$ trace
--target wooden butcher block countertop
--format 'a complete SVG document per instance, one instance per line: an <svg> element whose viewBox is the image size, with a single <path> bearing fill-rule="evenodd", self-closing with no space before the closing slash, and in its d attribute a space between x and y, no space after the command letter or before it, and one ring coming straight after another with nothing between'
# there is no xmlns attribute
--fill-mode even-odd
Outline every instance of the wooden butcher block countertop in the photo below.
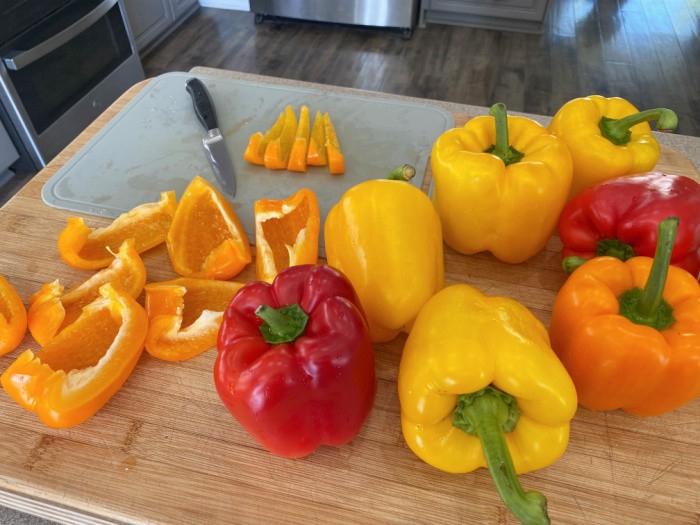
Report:
<svg viewBox="0 0 700 525"><path fill-rule="evenodd" d="M396 382L404 335L389 343L375 345L378 387L375 405L362 431L350 444L337 448L323 447L302 460L281 459L262 449L232 418L216 395L212 377L215 349L183 363L160 362L145 352L129 380L103 409L83 424L64 430L49 429L0 391L0 504L65 523L228 524L232 523L415 524L517 524L501 502L486 469L463 475L447 474L420 461L402 440ZM539 490L547 496L552 523L574 525L700 524L700 398L669 414L651 418L632 417L619 411L596 413L580 407L572 422L569 446L561 459L549 467L521 476L523 488ZM135 85L0 210L0 270L25 301L45 283L59 279L68 289L92 275L65 265L59 257L56 240L71 213L44 205L40 191L48 179L144 86ZM522 265L507 265L484 253L466 257L445 249L446 283L467 282L489 294L508 296L523 303L548 326L552 302L565 277L559 266L560 241L554 236L544 250ZM164 245L143 254L150 282L175 278ZM692 163L674 148L663 145L658 170L700 178ZM26 348L39 348L29 334L19 348L0 359L2 371ZM90 227L105 226L110 220L85 216ZM237 279L254 280L254 265L249 265ZM469 117L456 114L458 126Z"/></svg>

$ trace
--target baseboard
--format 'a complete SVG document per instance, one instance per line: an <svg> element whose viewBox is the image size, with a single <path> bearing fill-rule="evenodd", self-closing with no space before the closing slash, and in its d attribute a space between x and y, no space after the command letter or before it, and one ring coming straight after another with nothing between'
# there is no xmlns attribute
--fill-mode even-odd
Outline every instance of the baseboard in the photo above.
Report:
<svg viewBox="0 0 700 525"><path fill-rule="evenodd" d="M245 11L250 11L249 0L199 0L199 4L203 7L208 7L226 9Z"/></svg>

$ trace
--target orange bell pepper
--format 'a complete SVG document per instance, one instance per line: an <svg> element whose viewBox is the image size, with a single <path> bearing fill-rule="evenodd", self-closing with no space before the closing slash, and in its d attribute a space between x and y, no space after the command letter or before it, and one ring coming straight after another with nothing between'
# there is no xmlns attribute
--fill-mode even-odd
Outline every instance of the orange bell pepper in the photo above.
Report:
<svg viewBox="0 0 700 525"><path fill-rule="evenodd" d="M324 113L323 117L326 140L325 144L329 170L330 174L342 174L345 170L344 157L341 151L333 123L332 122L328 113Z"/></svg>
<svg viewBox="0 0 700 525"><path fill-rule="evenodd" d="M271 283L279 272L291 266L306 264L316 264L318 259L318 244L320 232L320 213L318 201L314 192L308 189L302 189L285 200L262 199L255 202L254 210L256 233L256 272L258 280Z"/></svg>
<svg viewBox="0 0 700 525"><path fill-rule="evenodd" d="M146 281L146 268L135 247L135 240L131 238L123 242L109 267L101 270L78 286L71 289L64 294L64 288L58 280L43 285L40 290L30 297L27 323L32 336L41 346L45 346L50 340L78 318L82 311L83 307L99 297L99 287L109 282L117 281L125 292L135 298L139 296Z"/></svg>
<svg viewBox="0 0 700 525"><path fill-rule="evenodd" d="M161 192L161 199L157 202L140 205L121 215L106 227L93 230L87 226L81 217L69 217L67 227L59 234L58 247L60 256L68 264L78 269L97 270L109 266L115 255L108 248L117 249L126 239L135 238L135 250L140 254L164 241L177 205L175 191Z"/></svg>
<svg viewBox="0 0 700 525"><path fill-rule="evenodd" d="M594 410L621 409L634 415L655 415L670 411L696 398L700 393L700 285L693 275L678 267L669 266L678 220L672 217L661 222L655 258L634 257L624 262L614 257L606 256L590 259L573 272L559 292L554 303L550 331L552 346L573 379L581 405Z"/></svg>
<svg viewBox="0 0 700 525"><path fill-rule="evenodd" d="M112 283L107 283L100 288L100 297L85 307L80 317L35 354L30 350L24 351L2 374L0 381L7 394L21 406L36 413L45 425L56 428L72 427L88 419L107 403L122 386L133 370L142 352L148 324L148 319L144 310L131 296Z"/></svg>
<svg viewBox="0 0 700 525"><path fill-rule="evenodd" d="M178 278L173 280L148 284L145 288L145 308L149 321L149 325L145 346L148 353L157 358L169 361L182 361L196 356L210 348L215 347L219 328L225 310L234 296L244 284L228 281L188 278Z"/></svg>
<svg viewBox="0 0 700 525"><path fill-rule="evenodd" d="M26 334L27 326L27 312L20 296L4 276L0 275L0 355L3 355L15 349L21 342Z"/></svg>
<svg viewBox="0 0 700 525"><path fill-rule="evenodd" d="M238 274L252 259L249 241L239 220L231 204L207 181L200 176L196 176L185 190L181 198L166 237L166 244L169 257L175 271L182 276L226 280Z"/></svg>

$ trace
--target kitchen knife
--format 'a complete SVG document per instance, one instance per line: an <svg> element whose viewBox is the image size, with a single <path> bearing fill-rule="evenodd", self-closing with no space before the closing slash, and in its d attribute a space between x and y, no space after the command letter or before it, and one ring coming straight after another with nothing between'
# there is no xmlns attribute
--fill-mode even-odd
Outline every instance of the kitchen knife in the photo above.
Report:
<svg viewBox="0 0 700 525"><path fill-rule="evenodd" d="M203 140L203 146L219 184L225 192L234 197L236 193L236 182L232 163L218 125L215 109L209 93L204 84L198 78L192 78L186 81L186 88L192 99L196 116L207 132L206 136Z"/></svg>

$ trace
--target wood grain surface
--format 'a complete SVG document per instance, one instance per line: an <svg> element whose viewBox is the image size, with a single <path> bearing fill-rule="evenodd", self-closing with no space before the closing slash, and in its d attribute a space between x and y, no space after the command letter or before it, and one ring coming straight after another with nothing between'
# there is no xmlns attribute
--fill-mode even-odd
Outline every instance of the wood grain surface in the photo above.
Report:
<svg viewBox="0 0 700 525"><path fill-rule="evenodd" d="M462 475L444 473L423 463L406 447L401 433L396 380L404 335L389 343L375 345L378 387L375 405L362 431L350 444L337 448L324 447L302 460L281 459L260 448L225 410L215 391L212 377L215 349L183 363L160 362L145 353L123 388L94 417L72 429L52 430L0 392L0 503L67 523L320 523L337 524L418 523L450 524L465 523L513 524L517 522L504 508L485 469ZM540 490L547 496L552 523L576 525L609 524L700 524L700 399L671 413L653 418L636 418L620 412L593 412L580 407L572 423L570 443L563 457L551 466L520 477L524 488ZM92 274L69 267L59 259L56 240L70 213L43 205L40 195L42 185L144 85L140 84L131 89L0 210L0 271L26 301L44 283L58 279L67 287L75 286ZM545 249L523 265L507 265L485 253L466 257L447 249L445 255L447 283L468 282L489 294L509 296L525 304L547 326L555 293L566 279L559 267L560 241L554 236ZM143 254L150 282L175 277L163 245ZM663 148L659 170L700 178L689 160L669 148ZM26 348L39 349L29 334L19 348L0 359L2 371ZM254 278L254 266L250 264L237 279L248 282ZM85 217L91 227L105 226L109 221L95 217ZM459 125L468 118L457 116Z"/></svg>

